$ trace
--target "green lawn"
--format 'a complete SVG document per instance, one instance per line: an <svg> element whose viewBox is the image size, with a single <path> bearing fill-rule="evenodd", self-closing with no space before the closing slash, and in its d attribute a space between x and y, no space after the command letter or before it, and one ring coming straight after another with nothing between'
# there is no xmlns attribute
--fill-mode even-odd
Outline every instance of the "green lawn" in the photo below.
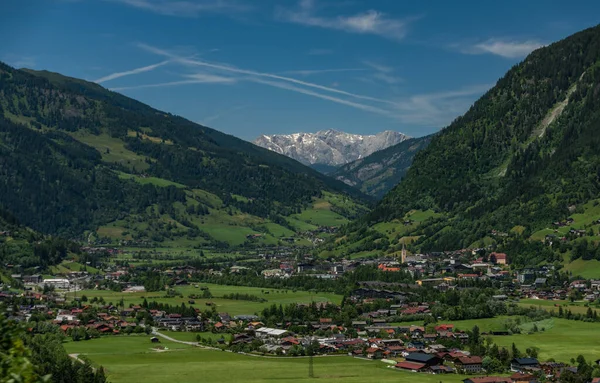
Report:
<svg viewBox="0 0 600 383"><path fill-rule="evenodd" d="M563 300L552 300L530 299L521 299L518 304L519 306L526 307L530 307L532 306L541 308L551 312L553 310L558 313L559 307L555 305L562 306L563 310L569 309L571 312L575 313L586 314L588 309L582 301L575 302L571 302ZM592 303L588 305L593 309L591 310L596 310L600 309L597 305Z"/></svg>
<svg viewBox="0 0 600 383"><path fill-rule="evenodd" d="M506 336L491 336L492 340L500 346L510 348L513 342L523 353L528 348L534 347L538 349L540 360L545 361L553 357L556 361L569 362L571 358L575 358L580 354L589 360L597 360L600 353L600 342L598 342L598 334L600 330L600 323L590 323L563 319L553 318L535 322L527 322L524 317L521 326L522 334L518 334ZM483 319L452 321L444 321L439 323L453 323L458 330L470 331L476 324L482 333L497 330L505 330L504 324L510 317L502 316L500 317ZM540 331L530 334L526 334L532 330L535 323ZM410 323L396 323L400 326L406 326L412 324L420 324L411 321ZM542 327L546 330L541 331Z"/></svg>
<svg viewBox="0 0 600 383"><path fill-rule="evenodd" d="M186 186L178 183L161 178L153 177L150 176L146 177L139 176L122 172L117 172L119 178L124 179L132 180L141 184L150 184L161 187L174 186L180 188L186 188Z"/></svg>
<svg viewBox="0 0 600 383"><path fill-rule="evenodd" d="M70 261L64 260L60 264L50 267L51 274L67 274L73 271L81 271L85 270L92 274L101 273L99 270L93 267L79 263L74 261Z"/></svg>
<svg viewBox="0 0 600 383"><path fill-rule="evenodd" d="M209 307L205 303L209 301L215 303L218 312L227 312L232 315L260 313L264 308L273 304L282 305L293 303L310 303L311 299L317 302L332 302L337 304L341 303L341 296L331 293L313 293L302 291L280 290L249 287L207 284L201 283L199 287L208 286L214 298L208 299L195 299L194 307L204 310ZM94 297L103 297L106 302L118 303L122 298L127 306L131 304L139 304L143 302L144 297L149 301L155 301L173 305L188 304L190 294L202 294L201 290L191 285L174 288L183 294L183 298L165 298L165 292L124 293L102 290L86 290L78 292L78 296L86 295L90 299ZM258 302L239 300L222 299L223 294L242 293L264 297L268 302Z"/></svg>
<svg viewBox="0 0 600 383"><path fill-rule="evenodd" d="M79 132L71 134L73 138L86 144L93 147L100 152L104 161L113 163L117 163L138 170L145 170L150 166L146 162L147 157L139 155L125 147L125 142L117 138L112 137L107 134L94 135L89 133Z"/></svg>
<svg viewBox="0 0 600 383"><path fill-rule="evenodd" d="M600 279L600 261L596 260L586 260L578 259L570 263L565 264L564 270L572 272L574 276L580 276L587 279Z"/></svg>
<svg viewBox="0 0 600 383"><path fill-rule="evenodd" d="M581 354L588 360L596 360L600 354L600 342L598 342L598 334L600 331L600 324L552 318L552 327L543 332L539 332L531 334L523 334L508 336L503 336L491 337L499 346L511 347L512 343L515 343L519 349L523 351L527 348L536 347L539 349L539 358L542 360L553 358L557 361L569 362L571 358L575 358Z"/></svg>
<svg viewBox="0 0 600 383"><path fill-rule="evenodd" d="M82 342L70 342L65 344L68 353L77 353L104 367L108 378L112 383L131 382L159 383L166 382L188 383L195 382L220 382L315 381L308 377L308 358L263 358L197 348L177 344L161 339L161 345L168 347L170 351L162 352L153 351L148 336L114 336ZM442 378L436 375L411 373L394 370L381 361L371 361L344 356L314 357L314 370L315 378L328 382L354 382L361 383L398 382L437 383L441 381L452 383L461 381L465 377L458 375L446 375Z"/></svg>
<svg viewBox="0 0 600 383"><path fill-rule="evenodd" d="M324 208L323 209L324 205L320 205L316 203L316 207L311 208L303 211L299 214L292 215L291 217L301 221L303 221L312 225L323 226L340 226L349 222L348 219L330 210Z"/></svg>

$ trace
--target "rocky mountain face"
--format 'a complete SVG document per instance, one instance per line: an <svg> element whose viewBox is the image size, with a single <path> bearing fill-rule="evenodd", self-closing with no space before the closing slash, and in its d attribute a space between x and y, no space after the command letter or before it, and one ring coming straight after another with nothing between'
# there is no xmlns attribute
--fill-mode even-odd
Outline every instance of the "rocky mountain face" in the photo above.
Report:
<svg viewBox="0 0 600 383"><path fill-rule="evenodd" d="M363 158L375 152L397 144L410 138L402 133L391 131L386 131L373 135L365 135L351 134L334 130L326 130L313 133L298 133L286 135L263 135L256 139L253 143L257 145L287 156L311 166L317 165L338 166Z"/></svg>
<svg viewBox="0 0 600 383"><path fill-rule="evenodd" d="M416 154L423 149L427 147L433 136L432 135L423 137L407 139L398 144L376 152L368 156L338 167L335 171L328 174L332 177L358 189L364 193L380 199L396 185L400 182L408 170Z"/></svg>

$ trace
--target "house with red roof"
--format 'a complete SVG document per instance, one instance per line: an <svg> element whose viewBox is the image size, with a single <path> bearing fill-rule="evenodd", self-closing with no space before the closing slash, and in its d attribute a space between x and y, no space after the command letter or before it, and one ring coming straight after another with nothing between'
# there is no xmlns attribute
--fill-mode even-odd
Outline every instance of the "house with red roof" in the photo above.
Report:
<svg viewBox="0 0 600 383"><path fill-rule="evenodd" d="M489 256L490 260L493 264L504 265L508 264L508 259L506 254L504 253L498 253L494 252Z"/></svg>
<svg viewBox="0 0 600 383"><path fill-rule="evenodd" d="M426 364L422 363L404 361L396 364L394 367L399 369L406 370L414 372L424 372L428 367Z"/></svg>

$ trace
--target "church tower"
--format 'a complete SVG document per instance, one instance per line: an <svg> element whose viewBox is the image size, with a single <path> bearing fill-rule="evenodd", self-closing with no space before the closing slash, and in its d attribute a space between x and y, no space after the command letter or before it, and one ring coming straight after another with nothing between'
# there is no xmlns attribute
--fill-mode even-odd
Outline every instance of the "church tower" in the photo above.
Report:
<svg viewBox="0 0 600 383"><path fill-rule="evenodd" d="M402 264L406 263L406 259L407 253L405 245L405 241L403 237L402 244L401 261Z"/></svg>

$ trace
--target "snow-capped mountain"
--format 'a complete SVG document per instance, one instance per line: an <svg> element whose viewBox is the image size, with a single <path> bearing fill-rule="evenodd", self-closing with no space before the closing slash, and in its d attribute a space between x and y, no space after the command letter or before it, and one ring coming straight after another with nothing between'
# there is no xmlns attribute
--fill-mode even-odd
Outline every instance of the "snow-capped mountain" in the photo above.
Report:
<svg viewBox="0 0 600 383"><path fill-rule="evenodd" d="M252 142L257 145L287 156L309 165L318 165L339 166L367 156L377 151L390 147L410 138L402 133L391 131L386 131L373 135L365 135L351 134L334 130L327 130L314 133L298 133L286 135L262 135Z"/></svg>

